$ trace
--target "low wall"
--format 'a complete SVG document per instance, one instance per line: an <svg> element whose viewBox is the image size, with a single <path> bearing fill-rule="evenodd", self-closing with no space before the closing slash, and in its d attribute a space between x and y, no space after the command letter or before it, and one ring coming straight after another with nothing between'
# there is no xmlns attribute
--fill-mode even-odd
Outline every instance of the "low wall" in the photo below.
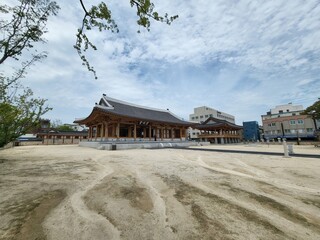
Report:
<svg viewBox="0 0 320 240"><path fill-rule="evenodd" d="M60 145L75 144L79 144L80 140L78 139L53 139L55 140L51 139L44 139L43 142L44 145Z"/></svg>
<svg viewBox="0 0 320 240"><path fill-rule="evenodd" d="M137 149L151 149L172 148L182 148L192 146L197 146L200 144L196 142L186 141L182 141L178 142L176 141L170 142L166 141L160 142L130 142L132 143L126 142L127 143L121 142L99 142L87 141L85 142L83 141L79 143L80 148L81 147L88 147L97 149L102 150L116 150Z"/></svg>
<svg viewBox="0 0 320 240"><path fill-rule="evenodd" d="M23 146L38 145L43 145L42 141L19 141L17 145L19 146Z"/></svg>

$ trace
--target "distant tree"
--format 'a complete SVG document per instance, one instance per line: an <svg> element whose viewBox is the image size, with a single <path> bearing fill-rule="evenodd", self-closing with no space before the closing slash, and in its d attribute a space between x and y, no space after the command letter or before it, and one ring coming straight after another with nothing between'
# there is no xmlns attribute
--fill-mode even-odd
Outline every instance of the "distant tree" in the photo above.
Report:
<svg viewBox="0 0 320 240"><path fill-rule="evenodd" d="M320 119L320 97L316 102L311 105L312 106L307 107L303 113L304 114L309 115L316 119Z"/></svg>
<svg viewBox="0 0 320 240"><path fill-rule="evenodd" d="M50 128L56 128L64 124L62 122L60 119L52 119L54 120L50 120Z"/></svg>
<svg viewBox="0 0 320 240"><path fill-rule="evenodd" d="M61 125L57 127L56 130L61 131L73 131L75 130L71 127L67 125Z"/></svg>
<svg viewBox="0 0 320 240"><path fill-rule="evenodd" d="M73 131L75 130L71 127L62 123L63 122L59 119L53 119L55 120L51 120L50 123L50 127L53 128L58 131Z"/></svg>
<svg viewBox="0 0 320 240"><path fill-rule="evenodd" d="M51 109L45 105L46 100L42 99L32 98L33 92L29 89L25 89L23 93L15 96L8 101L0 102L0 147L4 146L8 143L15 140L15 139L39 126L40 117Z"/></svg>

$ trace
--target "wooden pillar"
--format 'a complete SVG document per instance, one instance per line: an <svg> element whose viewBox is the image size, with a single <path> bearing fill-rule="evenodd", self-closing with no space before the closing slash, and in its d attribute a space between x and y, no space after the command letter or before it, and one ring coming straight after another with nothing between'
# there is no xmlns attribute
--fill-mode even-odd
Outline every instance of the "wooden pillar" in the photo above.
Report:
<svg viewBox="0 0 320 240"><path fill-rule="evenodd" d="M144 126L143 131L143 138L146 138L146 128Z"/></svg>
<svg viewBox="0 0 320 240"><path fill-rule="evenodd" d="M171 126L170 132L170 136L172 141L173 141L173 128Z"/></svg>
<svg viewBox="0 0 320 240"><path fill-rule="evenodd" d="M100 135L102 141L104 139L105 135L105 126L104 122L102 122L100 132L102 133Z"/></svg>
<svg viewBox="0 0 320 240"><path fill-rule="evenodd" d="M152 138L151 134L152 130L151 132L152 128L151 130L151 123L149 126L149 139L151 142L151 136Z"/></svg>
<svg viewBox="0 0 320 240"><path fill-rule="evenodd" d="M120 122L118 122L116 128L116 134L118 140L120 137Z"/></svg>
<svg viewBox="0 0 320 240"><path fill-rule="evenodd" d="M131 138L132 136L132 128L130 125L128 128L128 138Z"/></svg>
<svg viewBox="0 0 320 240"><path fill-rule="evenodd" d="M160 130L160 136L162 142L163 139L163 127L161 127Z"/></svg>
<svg viewBox="0 0 320 240"><path fill-rule="evenodd" d="M114 138L115 136L115 124L114 123L112 124L111 137Z"/></svg>
<svg viewBox="0 0 320 240"><path fill-rule="evenodd" d="M182 140L182 128L180 126L179 130L180 128L180 140Z"/></svg>
<svg viewBox="0 0 320 240"><path fill-rule="evenodd" d="M97 140L98 130L98 125L95 125L95 130L96 128L95 135L95 142Z"/></svg>
<svg viewBox="0 0 320 240"><path fill-rule="evenodd" d="M136 124L134 124L134 140L136 140L136 136L137 136L136 132L137 128L136 129Z"/></svg>
<svg viewBox="0 0 320 240"><path fill-rule="evenodd" d="M105 135L104 133L105 137L105 140L108 140L108 134L109 136L108 129L108 122L103 123L105 124Z"/></svg>
<svg viewBox="0 0 320 240"><path fill-rule="evenodd" d="M156 125L153 130L154 134L154 136L153 136L155 141L159 139L158 134L158 130Z"/></svg>

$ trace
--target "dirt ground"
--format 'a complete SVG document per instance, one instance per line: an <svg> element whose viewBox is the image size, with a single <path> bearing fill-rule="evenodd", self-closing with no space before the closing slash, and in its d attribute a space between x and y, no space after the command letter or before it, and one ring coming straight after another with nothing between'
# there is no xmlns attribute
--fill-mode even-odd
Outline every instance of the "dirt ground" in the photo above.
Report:
<svg viewBox="0 0 320 240"><path fill-rule="evenodd" d="M256 155L177 149L104 151L74 146L30 146L0 150L0 239L229 239L320 239L320 150L310 146L300 146L294 150L302 153L319 154L319 158L286 158L279 156ZM222 148L233 149L281 152L281 146L229 146ZM201 148L217 148L215 145Z"/></svg>

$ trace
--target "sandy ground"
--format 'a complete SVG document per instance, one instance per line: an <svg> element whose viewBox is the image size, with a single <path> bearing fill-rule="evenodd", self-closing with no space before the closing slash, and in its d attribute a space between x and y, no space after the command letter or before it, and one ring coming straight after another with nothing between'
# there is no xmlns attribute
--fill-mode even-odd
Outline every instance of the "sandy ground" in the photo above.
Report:
<svg viewBox="0 0 320 240"><path fill-rule="evenodd" d="M177 149L109 151L103 151L75 146L29 146L10 149L0 151L0 239L229 239L320 239L320 149L303 146L296 147L294 152L301 153L319 154L319 158L285 158L280 156L254 155ZM282 151L281 146L241 145L243 146L222 146L227 149L267 151ZM217 145L204 148L217 148Z"/></svg>

